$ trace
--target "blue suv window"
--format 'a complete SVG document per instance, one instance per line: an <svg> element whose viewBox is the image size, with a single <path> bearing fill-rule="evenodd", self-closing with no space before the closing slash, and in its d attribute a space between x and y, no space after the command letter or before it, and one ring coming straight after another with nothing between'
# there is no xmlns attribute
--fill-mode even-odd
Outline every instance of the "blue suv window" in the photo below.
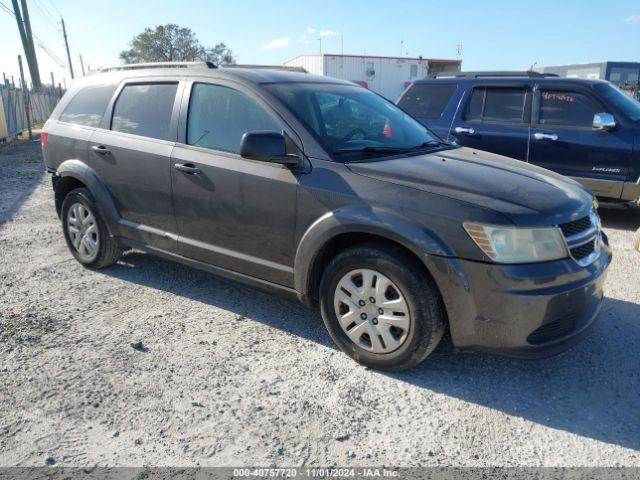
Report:
<svg viewBox="0 0 640 480"><path fill-rule="evenodd" d="M526 121L525 116L525 106L527 91L523 88L480 87L474 89L470 100L467 106L464 117L468 121L483 121L509 123L522 123Z"/></svg>
<svg viewBox="0 0 640 480"><path fill-rule="evenodd" d="M456 84L414 84L403 96L398 103L398 106L415 118L420 119L433 119L441 117L444 110L451 98L456 88Z"/></svg>
<svg viewBox="0 0 640 480"><path fill-rule="evenodd" d="M601 110L589 97L583 94L575 92L564 91L542 90L540 94L539 123L543 125L568 126L591 128L593 121L594 115Z"/></svg>

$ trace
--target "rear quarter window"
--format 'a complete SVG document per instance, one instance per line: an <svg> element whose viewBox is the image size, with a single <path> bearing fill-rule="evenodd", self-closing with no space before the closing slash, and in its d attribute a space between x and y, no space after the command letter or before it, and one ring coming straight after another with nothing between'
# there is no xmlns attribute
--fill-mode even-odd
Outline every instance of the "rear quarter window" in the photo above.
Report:
<svg viewBox="0 0 640 480"><path fill-rule="evenodd" d="M116 89L116 85L99 85L86 87L77 92L59 117L59 121L90 127L98 127L100 123L108 104L112 97Z"/></svg>
<svg viewBox="0 0 640 480"><path fill-rule="evenodd" d="M421 119L432 119L441 117L456 88L456 84L414 84L405 94L398 103L398 106L412 116Z"/></svg>

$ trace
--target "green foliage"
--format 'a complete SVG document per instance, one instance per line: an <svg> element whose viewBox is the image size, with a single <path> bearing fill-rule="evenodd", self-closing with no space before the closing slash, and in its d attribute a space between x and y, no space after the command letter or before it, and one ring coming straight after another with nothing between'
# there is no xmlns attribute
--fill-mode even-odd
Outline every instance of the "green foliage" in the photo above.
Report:
<svg viewBox="0 0 640 480"><path fill-rule="evenodd" d="M120 59L127 63L186 61L211 61L217 64L234 64L235 60L232 51L223 43L207 48L200 43L195 34L191 29L174 24L158 25L153 29L148 27L141 33L135 36L130 44L131 49L120 52Z"/></svg>

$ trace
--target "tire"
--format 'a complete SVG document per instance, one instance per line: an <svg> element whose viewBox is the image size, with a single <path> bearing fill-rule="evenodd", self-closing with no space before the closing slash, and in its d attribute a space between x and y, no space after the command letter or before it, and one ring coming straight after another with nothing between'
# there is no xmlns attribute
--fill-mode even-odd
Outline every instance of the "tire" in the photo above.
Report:
<svg viewBox="0 0 640 480"><path fill-rule="evenodd" d="M85 188L78 188L69 192L64 199L61 210L61 220L66 243L73 256L85 267L93 269L101 269L112 265L117 262L122 253L122 249L110 235L97 205L91 193ZM87 243L82 239L87 236ZM91 244L94 248L90 249Z"/></svg>
<svg viewBox="0 0 640 480"><path fill-rule="evenodd" d="M320 286L320 302L322 317L326 327L337 346L360 364L377 369L391 371L400 371L412 368L425 359L438 345L445 330L445 312L438 289L430 277L413 258L400 250L386 245L366 244L345 250L332 259L323 274ZM373 286L368 289L365 285L365 279ZM378 278L384 279L379 284ZM385 291L380 292L378 286ZM397 307L401 311L393 311Z"/></svg>

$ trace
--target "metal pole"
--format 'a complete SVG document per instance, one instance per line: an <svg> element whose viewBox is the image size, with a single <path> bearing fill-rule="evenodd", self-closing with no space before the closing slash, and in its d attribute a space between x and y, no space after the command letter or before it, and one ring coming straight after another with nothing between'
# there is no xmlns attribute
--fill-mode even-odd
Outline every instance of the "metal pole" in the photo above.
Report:
<svg viewBox="0 0 640 480"><path fill-rule="evenodd" d="M81 54L79 56L80 66L81 64L82 75L85 76L85 69L83 61L83 58Z"/></svg>
<svg viewBox="0 0 640 480"><path fill-rule="evenodd" d="M61 21L66 50L68 59L70 74L72 79L74 79L74 75L71 57L69 47L64 20L61 16Z"/></svg>
<svg viewBox="0 0 640 480"><path fill-rule="evenodd" d="M21 80L23 97L24 101L28 130L29 139L33 138L31 125L30 102L29 98L29 94L26 87L26 83L24 79L24 74L23 70L22 59L20 55L18 55L18 59L20 75Z"/></svg>
<svg viewBox="0 0 640 480"><path fill-rule="evenodd" d="M17 0L12 0L12 4L14 11L14 13L18 28L21 40L26 57L30 72L32 72L32 67L29 53L30 51L29 41L28 40L25 32L24 25L21 12Z"/></svg>
<svg viewBox="0 0 640 480"><path fill-rule="evenodd" d="M35 91L41 90L41 82L38 63L36 55L32 32L30 22L28 9L26 0L21 0L23 20L24 22L25 32L29 46L29 52L25 52L28 56L28 63L30 67L31 80Z"/></svg>

